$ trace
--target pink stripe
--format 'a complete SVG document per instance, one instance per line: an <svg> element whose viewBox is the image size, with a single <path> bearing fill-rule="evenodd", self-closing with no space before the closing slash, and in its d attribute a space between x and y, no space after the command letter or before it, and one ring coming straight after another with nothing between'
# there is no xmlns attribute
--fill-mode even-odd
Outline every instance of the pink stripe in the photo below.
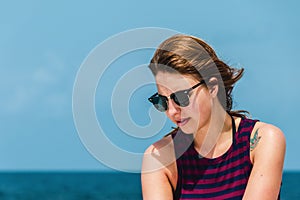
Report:
<svg viewBox="0 0 300 200"><path fill-rule="evenodd" d="M228 188L233 188L240 185L245 184L247 181L244 179L236 181L234 183L230 184L224 185L220 187L206 189L202 189L186 190L182 190L182 194L202 194L200 195L205 194L214 194L214 193L228 190Z"/></svg>
<svg viewBox="0 0 300 200"><path fill-rule="evenodd" d="M183 173L182 182L183 186L196 185L199 187L207 185L213 188L201 189L192 188L184 190L185 187L181 188L181 193L184 195L192 195L192 197L197 194L211 196L216 195L219 193L224 193L219 196L204 198L183 198L187 200L199 199L197 200L206 199L224 199L232 197L242 196L244 193L244 187L247 183L249 174L252 166L250 158L250 146L249 135L253 129L253 120L247 119L243 119L239 126L239 131L235 134L234 139L237 145L243 146L235 150L232 145L229 150L222 156L214 159L195 159L198 154L195 149L189 148L180 159L180 163L183 167ZM208 166L216 166L223 165L221 167L213 169L204 169ZM209 179L202 179L200 175L207 176L207 175L213 177ZM238 190L231 192L235 187ZM233 161L234 156L238 160ZM190 158L190 160L183 160L186 158ZM197 166L203 166L203 170L202 168ZM226 166L224 162L228 163ZM220 173L226 175L219 175Z"/></svg>
<svg viewBox="0 0 300 200"><path fill-rule="evenodd" d="M244 174L245 170L246 169L240 169L232 173L227 174L221 177L218 177L210 179L200 179L198 183L196 184L214 184L216 183L223 182L231 178L233 178L239 175ZM187 181L189 180L183 180L184 184L188 183Z"/></svg>
<svg viewBox="0 0 300 200"><path fill-rule="evenodd" d="M222 162L225 162L232 158L241 154L247 151L249 147L245 146L243 147L242 147L235 151L230 152L224 161L223 159ZM184 165L196 164L197 162L197 161L202 163L200 164L204 164L202 162L206 160L195 160L197 159L192 160L182 159L181 162ZM210 164L208 160L207 162L204 162L208 165ZM187 154L186 156L188 156ZM196 154L195 156L197 156ZM248 154L247 156L249 156Z"/></svg>
<svg viewBox="0 0 300 200"><path fill-rule="evenodd" d="M236 191L222 195L223 196L218 197L218 199L225 199L229 198L243 195L245 191L243 190L239 190L237 191Z"/></svg>
<svg viewBox="0 0 300 200"><path fill-rule="evenodd" d="M228 165L223 166L219 168L211 169L206 169L202 170L198 169L199 170L195 169L197 170L190 169L186 169L185 172L188 175L203 174L207 175L211 175L225 172L226 171L230 171L232 168L237 167L242 164L245 163L238 160L234 162L233 162Z"/></svg>
<svg viewBox="0 0 300 200"><path fill-rule="evenodd" d="M185 172L186 175L189 176L195 176L203 174L208 175L218 175L220 173L224 172L224 170L222 171L218 171L218 169L204 170L198 170L186 169ZM240 172L240 174L244 174L246 169L246 171L250 170L250 166L247 165L242 168L237 169L236 168L234 172L231 172L233 167L236 167L231 165L231 166L232 167L227 169L228 173L225 175L223 176L227 176L229 174L234 174L232 173L237 174L235 173ZM243 164L244 163L239 163L237 162L236 164L237 166L241 164Z"/></svg>
<svg viewBox="0 0 300 200"><path fill-rule="evenodd" d="M209 174L214 174L212 173L222 172L226 170L227 169L237 166L242 162L243 164L244 160L237 160L235 161L230 163L230 165L226 165L219 168L214 169L204 170ZM204 164L200 161L202 160L182 160L181 162L183 166L189 166L193 165L195 166L200 165L201 162L202 166ZM243 151L235 151L230 155L227 158L227 159L223 161L225 162L232 158L233 157L237 156L243 152L248 147L242 147L244 148L239 149ZM248 161L250 161L250 157L248 154L245 159L245 157L243 157L243 158ZM187 170L188 175L189 174L191 173L190 170ZM204 171L202 170L198 169L201 171ZM198 162L199 164L197 164Z"/></svg>
<svg viewBox="0 0 300 200"><path fill-rule="evenodd" d="M238 135L242 133L248 133L253 130L253 127L249 126L251 127L244 127L238 132L239 134Z"/></svg>

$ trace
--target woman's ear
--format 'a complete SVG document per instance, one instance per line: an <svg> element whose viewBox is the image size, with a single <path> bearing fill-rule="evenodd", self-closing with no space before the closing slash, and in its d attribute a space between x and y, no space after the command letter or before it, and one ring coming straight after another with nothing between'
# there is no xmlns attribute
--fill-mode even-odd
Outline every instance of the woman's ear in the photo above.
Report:
<svg viewBox="0 0 300 200"><path fill-rule="evenodd" d="M213 97L216 97L218 93L218 88L219 90L218 85L218 79L214 77L213 77L209 79L208 87L210 95Z"/></svg>

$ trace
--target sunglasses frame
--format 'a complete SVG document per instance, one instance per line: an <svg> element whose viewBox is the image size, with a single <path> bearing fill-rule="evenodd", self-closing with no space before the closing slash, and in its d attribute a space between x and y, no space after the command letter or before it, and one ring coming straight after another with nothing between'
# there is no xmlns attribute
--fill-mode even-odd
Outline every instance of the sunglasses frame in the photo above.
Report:
<svg viewBox="0 0 300 200"><path fill-rule="evenodd" d="M177 105L181 107L185 107L189 105L190 104L190 100L186 105L180 105L180 103L176 101L176 93L183 93L187 95L188 101L189 99L189 93L194 89L205 83L205 81L203 80L198 83L190 88L185 90L181 90L173 93L168 97L161 95L157 92L150 97L148 99L154 106L156 109L162 112L164 112L168 110L168 106L167 102L170 100L168 99L172 99L176 104ZM166 99L164 100L166 101L161 104L154 104L154 97L158 96L157 95L161 98ZM162 106L160 107L164 109L163 110L158 107L158 106ZM162 105L165 104L165 106Z"/></svg>

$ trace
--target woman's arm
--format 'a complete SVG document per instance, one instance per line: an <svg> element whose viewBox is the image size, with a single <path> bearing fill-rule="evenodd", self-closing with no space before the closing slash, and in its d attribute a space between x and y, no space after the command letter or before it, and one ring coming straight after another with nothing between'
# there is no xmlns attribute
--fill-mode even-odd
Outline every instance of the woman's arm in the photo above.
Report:
<svg viewBox="0 0 300 200"><path fill-rule="evenodd" d="M146 200L160 199L161 200L171 200L173 199L172 188L167 176L164 170L159 170L154 172L142 173L142 187L143 199Z"/></svg>
<svg viewBox="0 0 300 200"><path fill-rule="evenodd" d="M152 145L145 151L143 161L141 178L142 182L142 187L143 199L146 200L160 199L161 200L173 200L172 182L174 185L175 179L171 177L177 177L177 172L173 172L176 168L176 162L173 152L173 146L168 138L164 138L164 139Z"/></svg>
<svg viewBox="0 0 300 200"><path fill-rule="evenodd" d="M280 189L282 179L282 175L285 152L286 147L285 138L281 130L274 126L267 124L261 123L251 136L251 155L253 163L253 168L251 172L250 176L243 199L262 199L266 200L268 199L272 200L277 199Z"/></svg>

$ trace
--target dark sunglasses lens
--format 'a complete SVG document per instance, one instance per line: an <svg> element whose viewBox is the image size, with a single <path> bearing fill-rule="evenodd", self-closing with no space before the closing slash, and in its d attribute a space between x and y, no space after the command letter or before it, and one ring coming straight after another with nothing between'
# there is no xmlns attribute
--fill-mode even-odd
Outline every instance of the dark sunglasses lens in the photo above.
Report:
<svg viewBox="0 0 300 200"><path fill-rule="evenodd" d="M178 92L174 93L173 94L171 97L177 105L182 106L180 107L185 107L189 105L189 97L187 93L183 91Z"/></svg>
<svg viewBox="0 0 300 200"><path fill-rule="evenodd" d="M162 112L163 112L167 110L167 98L163 96L157 96L152 98L152 102L156 109Z"/></svg>

